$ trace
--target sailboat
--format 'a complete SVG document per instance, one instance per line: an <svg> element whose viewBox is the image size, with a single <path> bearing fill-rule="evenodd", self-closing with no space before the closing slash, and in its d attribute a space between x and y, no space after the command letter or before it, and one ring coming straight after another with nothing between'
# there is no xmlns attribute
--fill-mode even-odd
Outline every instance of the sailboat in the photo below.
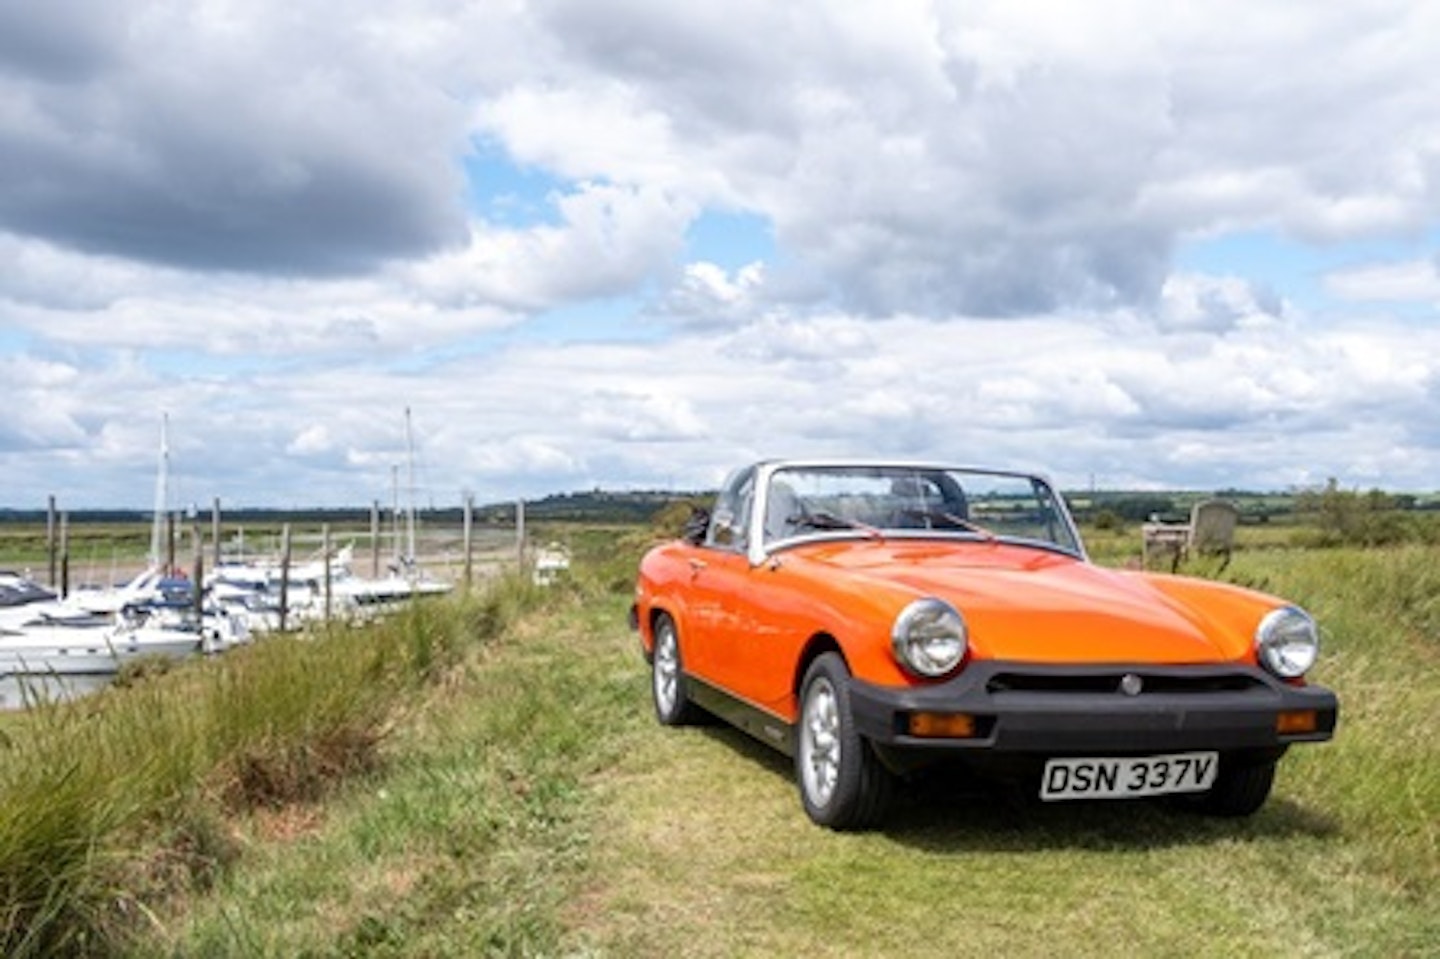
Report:
<svg viewBox="0 0 1440 959"><path fill-rule="evenodd" d="M233 640L244 627L229 620L216 620L208 636L201 613L195 606L190 584L167 577L159 560L169 458L167 415L162 421L160 465L157 481L156 510L148 568L128 582L116 587L79 590L66 597L37 596L28 602L13 604L0 614L0 709L25 705L37 698L70 698L107 684L127 661L143 656L183 658Z"/></svg>
<svg viewBox="0 0 1440 959"><path fill-rule="evenodd" d="M401 545L398 466L395 481L392 532L395 552L386 576L365 578L353 569L353 544L285 569L276 561L220 564L207 575L206 586L216 606L245 617L254 631L276 630L281 620L278 599L283 579L286 597L285 625L298 626L325 617L360 619L390 610L411 599L450 592L452 584L429 577L417 561L413 431L410 408L404 409L408 496L405 511L404 549Z"/></svg>
<svg viewBox="0 0 1440 959"><path fill-rule="evenodd" d="M428 575L418 561L416 511L415 456L411 409L407 406L404 411L405 420L406 476L407 493L405 509L405 550L401 552L398 528L394 531L395 553L387 575L380 578L366 578L355 575L350 571L338 581L338 594L362 608L385 607L417 597L443 594L452 590L452 584L434 579ZM397 525L400 514L397 477L396 481L394 515Z"/></svg>

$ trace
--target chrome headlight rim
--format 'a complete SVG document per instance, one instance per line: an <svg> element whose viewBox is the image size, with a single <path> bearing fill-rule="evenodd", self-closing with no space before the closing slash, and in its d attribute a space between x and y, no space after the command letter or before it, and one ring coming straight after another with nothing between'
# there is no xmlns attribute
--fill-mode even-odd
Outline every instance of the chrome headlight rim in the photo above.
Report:
<svg viewBox="0 0 1440 959"><path fill-rule="evenodd" d="M892 651L897 661L909 673L922 679L936 679L951 673L961 665L968 651L968 628L962 615L952 604L936 597L926 597L909 603L896 618L891 631Z"/></svg>
<svg viewBox="0 0 1440 959"><path fill-rule="evenodd" d="M1258 660L1267 670L1283 679L1300 679L1311 669L1318 658L1319 646L1318 626L1310 615L1298 606L1288 605L1273 609L1263 617L1256 629L1255 641Z"/></svg>

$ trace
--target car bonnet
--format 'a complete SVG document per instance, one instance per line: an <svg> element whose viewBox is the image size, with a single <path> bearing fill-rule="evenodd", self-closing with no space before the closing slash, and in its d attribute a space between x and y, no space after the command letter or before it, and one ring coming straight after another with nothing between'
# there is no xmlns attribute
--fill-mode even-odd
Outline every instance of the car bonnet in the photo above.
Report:
<svg viewBox="0 0 1440 959"><path fill-rule="evenodd" d="M916 596L935 596L951 602L966 618L973 657L1053 663L1214 663L1241 660L1251 656L1252 638L1224 627L1195 603L1183 603L1155 587L1147 577L1129 575L1052 551L997 543L949 543L855 542L819 545L795 551L786 563L797 574L815 576L817 589L855 590L863 585L874 591L893 593L897 610ZM1216 602L1235 602L1233 595L1217 595Z"/></svg>

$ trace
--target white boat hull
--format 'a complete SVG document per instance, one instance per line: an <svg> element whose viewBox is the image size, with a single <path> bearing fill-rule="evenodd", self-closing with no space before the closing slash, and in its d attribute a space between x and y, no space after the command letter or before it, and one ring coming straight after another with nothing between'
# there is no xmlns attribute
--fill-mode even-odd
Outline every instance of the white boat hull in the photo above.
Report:
<svg viewBox="0 0 1440 959"><path fill-rule="evenodd" d="M93 627L36 626L27 629L24 634L0 638L0 675L113 674L126 662L144 656L155 656L178 659L195 654L201 647L201 637L197 632L143 626L135 629L117 629Z"/></svg>

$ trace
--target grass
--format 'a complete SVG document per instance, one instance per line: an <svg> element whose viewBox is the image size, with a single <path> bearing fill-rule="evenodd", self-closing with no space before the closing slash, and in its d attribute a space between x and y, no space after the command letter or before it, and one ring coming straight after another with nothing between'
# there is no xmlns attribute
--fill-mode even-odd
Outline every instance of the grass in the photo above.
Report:
<svg viewBox="0 0 1440 959"><path fill-rule="evenodd" d="M94 890L78 882L59 897L101 904L84 950L68 944L69 954L160 956L866 956L887 955L1426 956L1440 939L1440 751L1431 730L1440 705L1440 633L1434 551L1415 546L1383 550L1242 549L1223 576L1285 594L1318 614L1327 644L1317 676L1342 696L1341 728L1334 743L1296 749L1283 762L1272 802L1243 822L1208 820L1161 804L1044 806L932 780L906 792L884 830L838 836L808 824L784 759L723 726L663 730L651 718L645 669L624 619L633 560L643 541L607 531L574 535L577 581L539 597L519 583L510 598L465 602L423 622L397 626L400 667L339 666L342 643L388 643L356 632L319 644L304 673L357 669L335 685L351 695L293 688L294 697L343 702L373 684L386 706L368 715L359 761L335 770L309 754L310 732L283 748L237 749L266 737L207 727L206 740L236 737L221 752L320 765L314 788L242 791L238 801L215 783L236 783L234 764L167 758L149 767L142 710L122 721L112 701L66 723L117 727L110 774L162 801L142 814L98 773L87 774L94 810L57 809L53 818L91 817L73 845L79 863L107 863ZM168 696L196 709L198 679L181 670L125 692L154 713ZM125 936L114 935L115 877L129 877ZM45 874L47 859L13 864L6 876ZM174 767L209 784L201 790L157 771ZM12 723L5 751L28 748ZM273 705L235 702L248 715Z"/></svg>
<svg viewBox="0 0 1440 959"><path fill-rule="evenodd" d="M459 646L498 632L505 596L498 593L442 610L422 604L384 625L356 633L341 627L297 638L273 638L209 662L150 676L72 704L46 705L5 723L0 750L0 952L8 956L105 954L152 924L157 901L210 886L242 852L225 822L230 815L287 808L324 799L331 784L371 772L379 764L378 749L406 693L445 673L457 659Z"/></svg>
<svg viewBox="0 0 1440 959"><path fill-rule="evenodd" d="M249 855L244 869L231 870L213 893L177 903L148 954L331 956L550 954L565 936L565 906L584 874L589 847L585 816L588 782L621 757L624 736L595 734L637 724L632 707L637 689L633 667L605 671L588 652L583 605L563 591L554 599L567 609L520 620L494 642L475 649L470 660L420 692L381 749L384 774L366 777L327 801L244 818L234 825Z"/></svg>
<svg viewBox="0 0 1440 959"><path fill-rule="evenodd" d="M908 797L883 831L840 837L813 829L800 814L787 763L727 729L657 731L600 784L603 829L598 833L597 893L582 943L610 955L1010 955L1423 956L1440 943L1440 752L1432 732L1440 696L1432 605L1435 553L1398 551L1290 551L1239 554L1229 575L1241 581L1259 579L1316 609L1327 622L1327 653L1317 677L1342 695L1342 725L1335 743L1294 750L1283 763L1275 796L1261 814L1241 822L1208 820L1160 805L1021 806L1002 795L955 794L940 782Z"/></svg>

